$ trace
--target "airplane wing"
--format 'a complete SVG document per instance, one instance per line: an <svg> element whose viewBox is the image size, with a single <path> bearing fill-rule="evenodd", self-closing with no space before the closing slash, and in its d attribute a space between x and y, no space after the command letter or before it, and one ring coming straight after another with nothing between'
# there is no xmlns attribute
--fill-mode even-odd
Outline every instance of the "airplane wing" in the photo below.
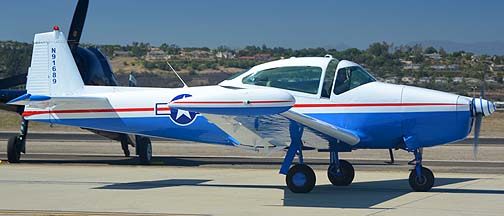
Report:
<svg viewBox="0 0 504 216"><path fill-rule="evenodd" d="M216 125L236 140L236 145L242 145L257 148L284 148L290 145L289 128L291 120L305 126L306 128L303 133L303 146L316 149L328 149L330 141L339 140L350 145L356 145L360 140L359 136L354 132L340 128L312 118L308 116L292 111L288 111L283 113L274 115L250 116L223 115L209 114L203 114L208 120Z"/></svg>
<svg viewBox="0 0 504 216"><path fill-rule="evenodd" d="M255 147L272 147L288 146L290 143L289 130L291 120L305 126L309 130L305 130L303 134L304 146L320 149L327 149L330 141L338 140L350 145L354 145L360 142L360 137L354 132L341 128L289 109L294 105L294 98L286 93L277 91L261 92L249 89L233 92L225 95L217 94L210 94L203 96L195 96L179 100L170 104L171 108L187 110L202 113L211 122L218 126L232 137L236 145L245 145Z"/></svg>
<svg viewBox="0 0 504 216"><path fill-rule="evenodd" d="M263 148L268 149L273 147L284 148L290 145L289 128L290 120L281 115L245 116L233 116L209 114L203 114L210 122L216 125L236 140L236 146L246 146L256 148ZM309 142L305 142L305 146L320 149L324 149L328 147L328 142L322 138L311 133L304 133L303 137L304 141L309 140Z"/></svg>

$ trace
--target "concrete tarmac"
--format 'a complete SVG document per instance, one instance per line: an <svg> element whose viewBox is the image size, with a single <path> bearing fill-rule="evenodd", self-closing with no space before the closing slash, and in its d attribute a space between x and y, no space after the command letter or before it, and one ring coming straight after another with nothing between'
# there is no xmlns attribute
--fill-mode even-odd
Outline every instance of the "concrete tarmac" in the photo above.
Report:
<svg viewBox="0 0 504 216"><path fill-rule="evenodd" d="M410 167L406 164L412 155L402 151L396 151L397 162L393 165L386 164L389 153L385 150L361 150L350 153L342 153L342 157L353 163L356 170L356 177L353 184L347 187L333 187L326 178L328 160L327 152L305 152L306 161L314 168L317 175L317 186L310 194L295 194L286 189L284 176L277 173L284 153L278 152L267 156L237 148L176 141L153 142L155 158L152 166L140 166L135 158L124 158L118 142L96 139L84 141L68 141L32 138L28 143L28 154L22 156L22 164L9 164L5 162L6 154L0 151L0 159L4 161L0 166L0 215L503 215L504 208L504 144L480 145L479 160L472 159L472 145L449 145L425 149L425 164L434 171L436 178L435 187L427 193L412 192L407 181ZM0 150L5 149L5 140L0 140Z"/></svg>
<svg viewBox="0 0 504 216"><path fill-rule="evenodd" d="M347 187L332 187L325 176L325 170L317 170L317 187L309 194L294 194L284 187L284 177L272 169L225 168L165 166L70 165L26 164L0 165L0 214L9 215L111 215L145 215L149 214L158 215L501 215L504 211L504 174L472 174L434 173L437 177L435 187L429 192L412 192L407 182L408 171L358 171L353 184Z"/></svg>

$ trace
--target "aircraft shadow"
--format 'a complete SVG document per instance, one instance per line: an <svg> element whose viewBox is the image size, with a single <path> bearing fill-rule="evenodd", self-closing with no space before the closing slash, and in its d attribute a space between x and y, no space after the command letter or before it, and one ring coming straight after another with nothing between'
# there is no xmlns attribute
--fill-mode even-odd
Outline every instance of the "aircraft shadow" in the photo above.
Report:
<svg viewBox="0 0 504 216"><path fill-rule="evenodd" d="M101 189L124 190L136 190L149 189L169 187L184 186L189 186L199 185L212 180L200 179L169 179L167 180L144 181L136 182L120 183L116 183L94 188L95 189Z"/></svg>
<svg viewBox="0 0 504 216"><path fill-rule="evenodd" d="M411 193L418 193L412 191L408 183L408 179L400 179L398 180L387 180L379 181L359 182L353 183L349 186L341 186L323 185L317 186L310 194L296 194L287 189L284 190L284 206L311 207L340 208L373 208L373 206L380 204L404 195ZM463 193L486 194L504 194L504 190L478 190L451 188L434 188L429 192L440 193ZM473 178L436 178L435 187L439 187L452 184L477 180Z"/></svg>
<svg viewBox="0 0 504 216"><path fill-rule="evenodd" d="M415 193L410 189L407 179L374 181L364 182L356 182L349 186L339 187L328 185L317 185L312 192L305 194L300 194L292 193L289 189L284 186L274 185L255 185L233 184L212 184L210 179L167 179L169 180L146 181L122 183L115 183L92 189L131 190L136 190L183 186L205 187L267 189L275 189L284 191L283 206L308 207L341 208L372 208L377 205L410 193ZM470 189L448 188L433 188L430 192L439 193L457 193L480 194L504 194L504 190L490 190ZM476 178L437 178L435 187L439 187L448 185L476 180Z"/></svg>
<svg viewBox="0 0 504 216"><path fill-rule="evenodd" d="M254 159L256 158L232 158L198 157L185 156L181 157L173 156L166 156L162 157L154 157L152 162L149 166L181 166L194 167L206 165L247 165L280 166L282 159L274 158ZM118 156L92 155L52 155L48 154L42 156L48 159L40 159L40 154L34 158L30 155L26 155L21 161L21 163L32 164L97 164L120 165L140 165L139 160L135 157L129 157L129 158ZM382 161L368 162L359 161L354 163L354 165L366 165L391 166L400 166L399 162L395 164L388 164ZM327 166L329 161L323 160L315 160L307 159L306 161L312 166ZM0 158L4 158L2 156L0 153Z"/></svg>
<svg viewBox="0 0 504 216"><path fill-rule="evenodd" d="M179 166L194 167L208 165L245 165L249 164L258 165L274 165L279 166L280 162L278 161L262 161L256 160L252 161L246 160L241 161L237 161L233 159L219 159L191 157L156 157L150 164L144 166ZM31 164L97 164L120 165L142 165L137 158L131 158L104 156L79 156L79 158L74 157L70 159L61 159L61 155L59 159L46 159L42 160L38 159L24 159L20 163ZM324 164L328 163L320 163L320 165ZM318 165L317 163L312 165Z"/></svg>

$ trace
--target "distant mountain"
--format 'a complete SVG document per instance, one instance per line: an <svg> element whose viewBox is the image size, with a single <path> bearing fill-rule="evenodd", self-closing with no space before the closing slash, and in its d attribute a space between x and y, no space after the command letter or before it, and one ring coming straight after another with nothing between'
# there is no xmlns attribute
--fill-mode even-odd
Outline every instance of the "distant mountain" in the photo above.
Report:
<svg viewBox="0 0 504 216"><path fill-rule="evenodd" d="M354 48L344 43L337 43L339 44L331 45L321 46L327 49L335 49L339 51L345 50L350 48Z"/></svg>
<svg viewBox="0 0 504 216"><path fill-rule="evenodd" d="M420 44L425 47L431 46L437 49L442 47L448 52L462 51L469 52L477 54L498 55L504 55L504 41L479 42L469 43L462 43L450 41L432 40L427 41L418 41L409 43L409 45Z"/></svg>

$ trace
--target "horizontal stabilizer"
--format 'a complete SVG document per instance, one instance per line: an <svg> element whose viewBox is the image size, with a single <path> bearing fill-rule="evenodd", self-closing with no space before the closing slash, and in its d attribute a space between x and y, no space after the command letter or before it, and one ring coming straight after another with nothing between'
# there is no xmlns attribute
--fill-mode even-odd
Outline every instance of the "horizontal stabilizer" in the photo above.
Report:
<svg viewBox="0 0 504 216"><path fill-rule="evenodd" d="M26 105L28 109L32 108L39 109L45 109L49 108L54 109L60 109L67 105L71 105L75 107L82 106L86 106L95 105L98 107L108 105L108 99L99 97L85 97L81 96L65 97L53 97L42 95L37 95L25 94L8 102L7 104L16 105Z"/></svg>
<svg viewBox="0 0 504 216"><path fill-rule="evenodd" d="M37 102L46 101L51 99L51 97L43 95L38 95L24 94L8 102L7 104L12 105L29 105L31 101L32 102Z"/></svg>

